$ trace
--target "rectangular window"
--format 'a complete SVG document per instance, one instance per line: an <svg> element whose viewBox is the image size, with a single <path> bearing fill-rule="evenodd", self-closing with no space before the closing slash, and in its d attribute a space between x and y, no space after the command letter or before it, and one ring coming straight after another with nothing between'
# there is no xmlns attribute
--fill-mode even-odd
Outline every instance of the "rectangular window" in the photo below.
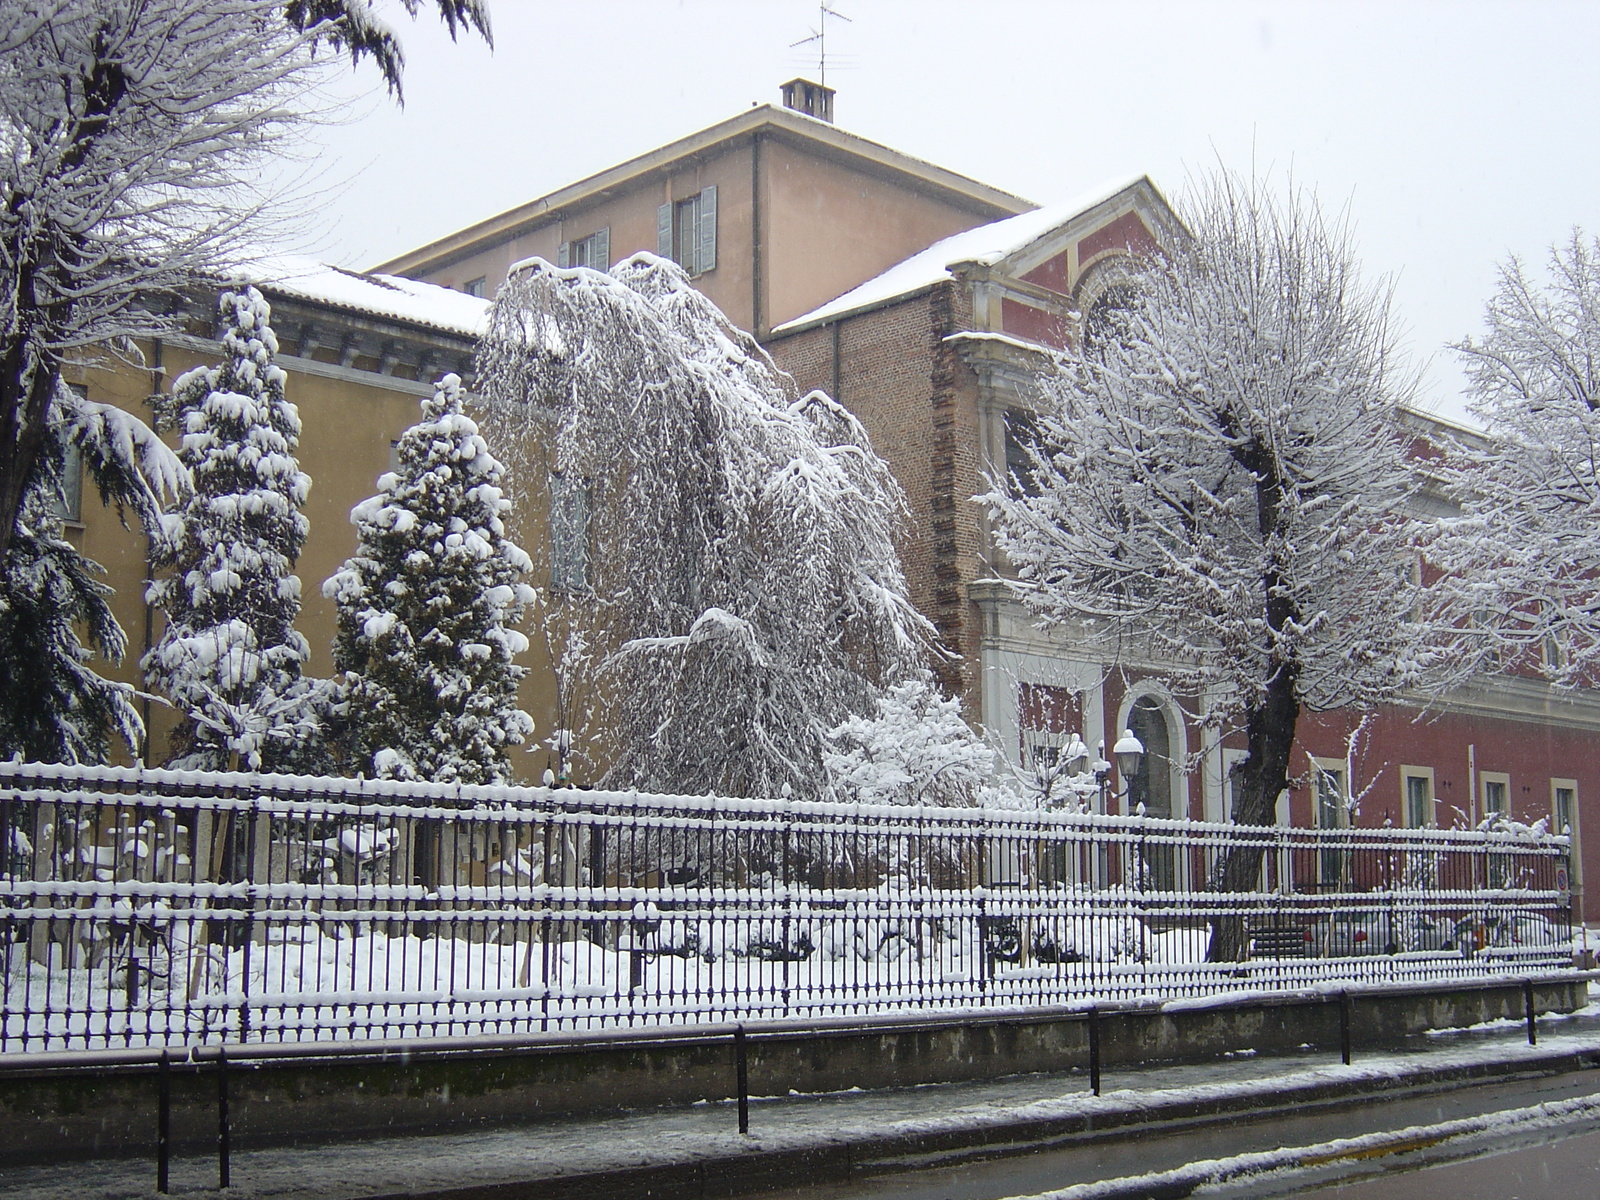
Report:
<svg viewBox="0 0 1600 1200"><path fill-rule="evenodd" d="M1222 749L1220 755L1219 802L1222 810L1214 818L1220 822L1227 823L1233 821L1241 785L1240 774L1247 756L1247 751L1235 749Z"/></svg>
<svg viewBox="0 0 1600 1200"><path fill-rule="evenodd" d="M1582 863L1580 837L1580 812L1577 802L1577 784L1574 779L1558 779L1551 780L1553 832L1558 833L1568 833L1572 839L1569 853L1570 875L1570 889L1576 893L1581 887L1582 879Z"/></svg>
<svg viewBox="0 0 1600 1200"><path fill-rule="evenodd" d="M62 520L71 523L82 523L83 462L81 448L75 443L68 443L65 447L60 491L56 503L57 516Z"/></svg>
<svg viewBox="0 0 1600 1200"><path fill-rule="evenodd" d="M480 276L463 284L461 290L468 295L483 299L486 295L486 276Z"/></svg>
<svg viewBox="0 0 1600 1200"><path fill-rule="evenodd" d="M1434 822L1434 772L1432 768L1402 766L1401 771L1404 821L1406 826L1413 828L1426 828Z"/></svg>
<svg viewBox="0 0 1600 1200"><path fill-rule="evenodd" d="M1028 450L1037 442L1037 424L1033 414L1009 408L1004 415L1006 485L1012 495L1038 496L1041 490L1035 465Z"/></svg>
<svg viewBox="0 0 1600 1200"><path fill-rule="evenodd" d="M1489 772L1480 772L1481 802L1483 819L1496 815L1506 819L1511 816L1509 800L1509 776L1503 773Z"/></svg>
<svg viewBox="0 0 1600 1200"><path fill-rule="evenodd" d="M588 532L589 518L589 490L579 482L553 473L550 480L551 518L551 583L554 588L565 590L581 590L587 586Z"/></svg>
<svg viewBox="0 0 1600 1200"><path fill-rule="evenodd" d="M609 226L582 239L561 243L558 252L558 267L585 267L600 271L608 271L610 263Z"/></svg>
<svg viewBox="0 0 1600 1200"><path fill-rule="evenodd" d="M1575 786L1563 786L1570 781L1553 781L1552 798L1552 810L1553 832L1560 834L1575 830L1574 822L1576 815L1575 795L1576 791Z"/></svg>
<svg viewBox="0 0 1600 1200"><path fill-rule="evenodd" d="M717 188L711 185L689 198L658 206L657 255L675 260L693 277L715 269L717 256Z"/></svg>
<svg viewBox="0 0 1600 1200"><path fill-rule="evenodd" d="M82 501L83 461L81 449L75 442L69 442L63 448L64 458L59 492L55 502L56 516L65 523L82 523ZM72 392L80 399L87 399L87 390L82 384L67 384Z"/></svg>
<svg viewBox="0 0 1600 1200"><path fill-rule="evenodd" d="M1316 827L1326 830L1345 829L1349 824L1345 764L1338 760L1312 759L1314 783L1315 807L1314 815ZM1322 888L1335 889L1343 887L1349 880L1351 855L1348 846L1330 845L1323 848L1319 856L1318 869L1318 883Z"/></svg>

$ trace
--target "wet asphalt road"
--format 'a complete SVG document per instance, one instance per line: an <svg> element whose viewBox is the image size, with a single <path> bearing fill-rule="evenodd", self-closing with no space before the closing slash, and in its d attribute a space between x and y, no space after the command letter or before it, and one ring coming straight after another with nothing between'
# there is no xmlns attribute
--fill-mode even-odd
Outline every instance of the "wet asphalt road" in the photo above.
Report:
<svg viewBox="0 0 1600 1200"><path fill-rule="evenodd" d="M1192 1162L1290 1146L1308 1145L1416 1125L1425 1125L1580 1096L1600 1095L1600 1070L1545 1079L1468 1086L1426 1096L1310 1110L1297 1115L1247 1119L1212 1128L1148 1135L1129 1141L1080 1142L1062 1148L885 1175L837 1184L798 1187L765 1194L762 1200L994 1200L1045 1193L1068 1186L1170 1169ZM1462 1162L1397 1171L1398 1162L1371 1164L1378 1176L1304 1192L1324 1200L1509 1200L1533 1197L1600 1197L1600 1133L1579 1125L1575 1136ZM1270 1196L1300 1194L1307 1184L1285 1181L1225 1189L1230 1196Z"/></svg>

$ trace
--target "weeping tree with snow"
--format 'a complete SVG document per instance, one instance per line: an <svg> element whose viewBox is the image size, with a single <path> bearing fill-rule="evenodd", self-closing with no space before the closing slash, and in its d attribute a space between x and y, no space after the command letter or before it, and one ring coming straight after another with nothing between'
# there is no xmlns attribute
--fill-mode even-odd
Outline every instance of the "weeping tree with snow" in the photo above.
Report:
<svg viewBox="0 0 1600 1200"><path fill-rule="evenodd" d="M580 496L581 519L559 536L583 539L583 576L552 579L583 620L606 693L616 699L608 784L671 792L807 798L826 792L829 734L851 715L868 714L887 687L916 675L930 641L928 625L910 604L892 536L903 512L903 496L853 415L819 392L797 399L791 381L670 262L642 253L603 273L531 260L512 273L497 297L480 357L480 379L497 443L516 455L513 470L547 471L563 493Z"/></svg>
<svg viewBox="0 0 1600 1200"><path fill-rule="evenodd" d="M177 763L211 769L292 764L316 733L315 689L300 677L309 647L294 627L300 608L300 582L292 572L309 528L302 508L311 484L295 457L301 427L297 411L284 395L285 373L273 362L279 346L270 324L270 307L254 287L221 296L222 363L193 369L179 378L161 414L180 434L179 454L192 475L194 491L186 503L164 516L152 546L152 563L168 572L151 583L147 598L166 613L166 628L143 662L147 674L185 718L173 737Z"/></svg>
<svg viewBox="0 0 1600 1200"><path fill-rule="evenodd" d="M1160 667L1183 693L1203 698L1200 719L1218 735L1242 731L1248 753L1238 769L1233 821L1269 826L1277 797L1288 787L1297 722L1303 712L1369 707L1429 682L1451 657L1416 616L1416 531L1407 511L1415 480L1396 415L1409 389L1391 336L1388 295L1361 282L1346 228L1327 222L1309 196L1271 197L1260 183L1223 172L1199 187L1184 216L1193 237L1143 264L1132 299L1041 383L1040 434L1031 462L1037 495L1015 485L990 495L1001 544L1016 570L1015 591L1044 623L1102 635L1109 652ZM1219 855L1211 886L1240 893L1257 887L1262 849L1242 844ZM1230 962L1248 953L1248 938L1238 917L1214 921L1210 958Z"/></svg>
<svg viewBox="0 0 1600 1200"><path fill-rule="evenodd" d="M507 537L504 521L511 504L502 492L502 468L464 408L460 377L449 373L422 406L422 418L397 443L398 468L379 479L380 493L357 506L350 515L358 534L358 550L323 587L339 608L335 663L345 673L338 702L358 769L377 777L474 784L505 782L509 776L508 750L524 743L533 731L533 720L517 706L516 687L527 671L513 661L528 648L527 638L514 627L534 595L524 579L531 566L528 556Z"/></svg>
<svg viewBox="0 0 1600 1200"><path fill-rule="evenodd" d="M1444 522L1431 557L1450 571L1448 578L1482 640L1477 651L1541 671L1558 685L1593 685L1600 659L1600 243L1575 230L1567 244L1551 248L1546 281L1536 281L1515 257L1501 267L1496 293L1486 306L1486 332L1455 347L1466 364L1470 410L1484 426L1484 438L1461 438L1450 450L1446 467L1449 489L1464 507L1462 517Z"/></svg>

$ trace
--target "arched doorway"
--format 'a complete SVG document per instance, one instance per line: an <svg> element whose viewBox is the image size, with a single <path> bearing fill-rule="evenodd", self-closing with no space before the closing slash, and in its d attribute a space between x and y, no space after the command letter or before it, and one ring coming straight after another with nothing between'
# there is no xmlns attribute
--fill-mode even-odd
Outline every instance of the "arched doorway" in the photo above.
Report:
<svg viewBox="0 0 1600 1200"><path fill-rule="evenodd" d="M1169 723L1159 701L1149 695L1135 701L1128 714L1127 726L1144 747L1139 769L1128 783L1128 810L1133 813L1143 803L1146 816L1172 818L1172 761ZM1172 846L1148 846L1146 856L1150 874L1149 885L1153 890L1172 890L1175 885L1175 861Z"/></svg>

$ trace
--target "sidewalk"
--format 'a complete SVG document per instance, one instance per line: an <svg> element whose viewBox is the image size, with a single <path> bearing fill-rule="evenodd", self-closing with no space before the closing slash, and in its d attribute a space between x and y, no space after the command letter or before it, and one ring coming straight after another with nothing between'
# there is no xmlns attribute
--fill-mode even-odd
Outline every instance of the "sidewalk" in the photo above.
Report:
<svg viewBox="0 0 1600 1200"><path fill-rule="evenodd" d="M377 1200L382 1197L433 1197L439 1200L532 1200L545 1197L702 1197L865 1175L1039 1146L1214 1124L1248 1114L1312 1107L1484 1079L1558 1073L1600 1066L1600 1005L1572 1016L1541 1019L1538 1047L1529 1047L1521 1023L1417 1038L1397 1052L1359 1052L1349 1068L1324 1051L1274 1059L1245 1056L1203 1065L1121 1069L1107 1073L1097 1099L1082 1072L900 1090L752 1099L749 1136L739 1135L734 1104L718 1103L468 1133L234 1152L231 1189L218 1193L215 1156L177 1158L172 1163L171 1192L177 1196L219 1195L250 1200ZM154 1153L149 1158L78 1162L0 1171L0 1200L68 1200L154 1196Z"/></svg>

